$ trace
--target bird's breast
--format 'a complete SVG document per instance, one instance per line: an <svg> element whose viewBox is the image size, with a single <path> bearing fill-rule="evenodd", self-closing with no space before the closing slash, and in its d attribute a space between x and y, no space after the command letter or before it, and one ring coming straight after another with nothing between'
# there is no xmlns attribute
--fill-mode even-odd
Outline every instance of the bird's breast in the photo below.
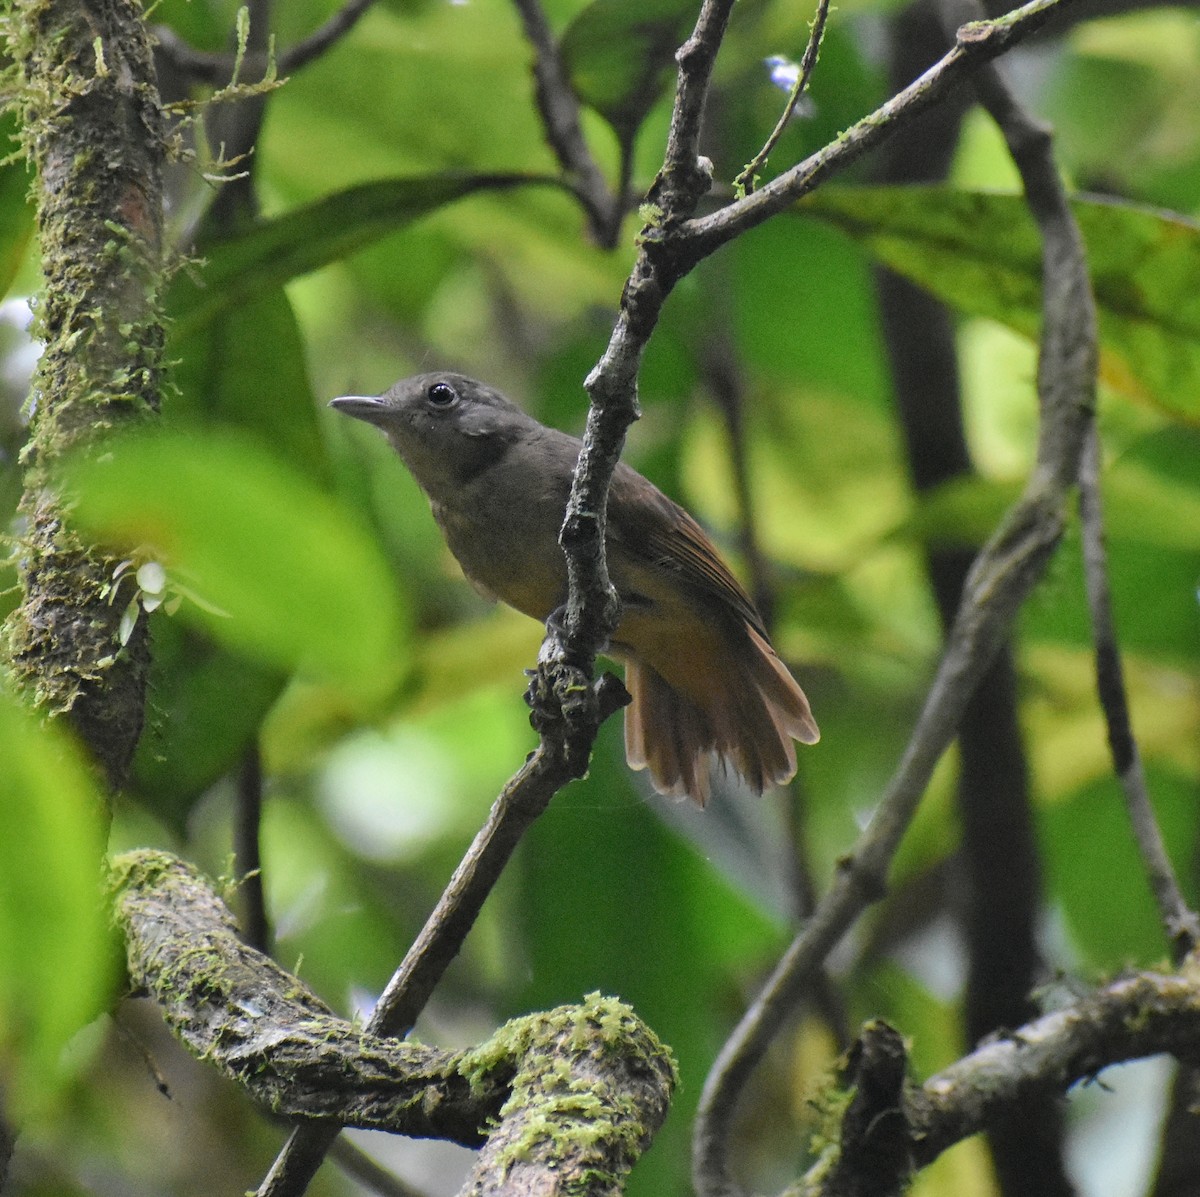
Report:
<svg viewBox="0 0 1200 1197"><path fill-rule="evenodd" d="M562 506L526 495L519 501L506 501L498 494L479 494L475 502L431 503L433 512L451 550L468 579L487 594L541 622L566 599L566 564L557 538L562 517Z"/></svg>

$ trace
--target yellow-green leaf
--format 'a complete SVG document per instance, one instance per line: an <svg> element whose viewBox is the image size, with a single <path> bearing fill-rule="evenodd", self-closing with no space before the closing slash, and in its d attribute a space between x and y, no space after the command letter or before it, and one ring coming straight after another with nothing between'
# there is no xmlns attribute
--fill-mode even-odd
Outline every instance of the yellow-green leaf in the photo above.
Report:
<svg viewBox="0 0 1200 1197"><path fill-rule="evenodd" d="M1022 196L962 191L948 186L824 187L796 205L799 212L824 219L863 243L879 260L965 313L993 318L1031 337L1040 327L1041 246ZM1085 239L1099 315L1102 380L1128 395L1154 404L1178 420L1200 424L1200 233L1200 225L1179 215L1116 201L1077 197L1071 204Z"/></svg>
<svg viewBox="0 0 1200 1197"><path fill-rule="evenodd" d="M225 433L182 429L119 440L99 459L77 462L70 475L78 522L100 540L165 564L168 590L184 595L178 616L199 624L220 641L257 660L361 685L394 683L404 663L406 604L382 554L354 514L250 439Z"/></svg>

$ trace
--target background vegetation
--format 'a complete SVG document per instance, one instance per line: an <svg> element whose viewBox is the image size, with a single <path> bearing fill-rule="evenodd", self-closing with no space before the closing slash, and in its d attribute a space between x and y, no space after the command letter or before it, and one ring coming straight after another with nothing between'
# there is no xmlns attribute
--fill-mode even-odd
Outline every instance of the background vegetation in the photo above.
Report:
<svg viewBox="0 0 1200 1197"><path fill-rule="evenodd" d="M451 365L498 385L546 422L579 432L587 406L581 383L606 344L640 224L634 211L610 250L594 244L579 202L562 188L533 97L529 49L516 8L498 0L380 0L349 31L266 95L187 113L168 178L167 241L183 255L167 296L170 384L154 453L79 477L81 523L169 568L116 583L114 605L155 607L148 716L129 783L112 813L111 848L160 844L227 877L247 798L261 784L262 873L276 956L342 1012L369 1006L413 938L500 786L535 743L520 696L543 629L478 597L461 581L414 483L377 435L325 410L332 395L379 392L408 372ZM858 191L885 169L877 158L705 261L673 294L647 352L627 459L697 514L756 587L823 727L793 790L758 801L728 792L701 813L653 796L625 766L617 719L603 727L589 777L568 787L531 831L417 1028L425 1041L467 1045L508 1017L603 991L626 999L677 1054L682 1080L669 1120L629 1183L632 1194L686 1193L691 1119L714 1054L871 811L908 737L940 648L942 629L927 570L931 552L979 545L1032 467L1039 253L1002 140L975 109L947 141L948 183L917 192ZM1163 834L1190 893L1198 839L1200 491L1200 236L1185 218L1200 205L1199 26L1190 11L1161 8L1080 21L1010 56L1019 93L1057 129L1059 159L1071 186L1150 206L1081 206L1104 338L1100 411L1113 591L1136 729ZM23 1127L11 1179L25 1193L235 1193L256 1185L281 1139L233 1087L182 1054L146 1003L129 1003L70 1038L66 1076L46 1080L64 1038L107 989L102 936L87 921L90 781L50 730L1 707L0 994L9 1114ZM1053 1006L1082 984L1163 960L1169 949L1132 843L1098 709L1077 535L1071 534L1021 616L1014 655L1040 875L1041 1000ZM777 1191L803 1168L818 1093L846 1032L882 1016L907 1035L920 1077L966 1050L962 863L952 754L940 768L903 846L890 893L835 954L825 999L804 1005L753 1086L735 1153L755 1190ZM628 113L629 71L644 60L630 12L688 31L690 5L546 0L579 94L588 143L610 180L619 177L624 139L638 196L661 165L674 73L652 74L644 112ZM907 274L953 306L964 422L975 472L919 494L895 407L875 269L881 262ZM812 13L794 3L742 0L717 64L705 143L721 192L760 146L783 105L763 58L801 58ZM1080 1193L1131 1194L1150 1184L1171 1071L1156 1064L1111 1071L1069 1100L1067 1158ZM890 95L888 41L905 36L905 14L885 0L847 0L831 17L806 116L790 124L764 178L822 145ZM19 157L0 169L0 282L5 286L0 505L17 532L25 401L33 356L20 313L39 283L28 171ZM429 1194L456 1191L464 1149L361 1134L357 1141ZM148 19L201 52L227 52L238 15L224 0L161 0ZM918 1194L996 1192L987 1153L972 1139L919 1177ZM279 48L295 45L332 14L324 0L291 0L268 15ZM204 96L179 53L158 58L164 99ZM252 158L221 136L264 105ZM352 1182L326 1166L313 1192L352 1192ZM18 602L15 558L3 575L6 610Z"/></svg>

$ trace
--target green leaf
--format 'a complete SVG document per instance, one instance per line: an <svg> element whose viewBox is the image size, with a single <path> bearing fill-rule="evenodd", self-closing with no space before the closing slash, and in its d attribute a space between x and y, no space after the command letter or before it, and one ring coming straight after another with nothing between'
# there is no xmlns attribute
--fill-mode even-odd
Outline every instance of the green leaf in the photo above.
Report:
<svg viewBox="0 0 1200 1197"><path fill-rule="evenodd" d="M55 1091L63 1080L61 1052L70 1037L99 1012L110 982L112 961L101 897L101 865L104 837L101 820L103 802L75 749L58 729L32 717L8 693L0 692L0 874L5 879L0 888L0 1056L4 1058L10 1110L23 1122L51 1114Z"/></svg>
<svg viewBox="0 0 1200 1197"><path fill-rule="evenodd" d="M19 158L0 166L0 299L7 294L24 258L34 225L34 213L29 193L30 177L24 161ZM10 108L7 112L0 114L0 159L8 153L17 134L18 126L14 110Z"/></svg>
<svg viewBox="0 0 1200 1197"><path fill-rule="evenodd" d="M292 279L356 252L444 205L481 190L500 190L542 180L526 175L464 175L442 174L416 178L391 179L354 186L272 219L262 221L203 247L204 263L179 272L168 294L167 309L175 323L175 336L184 337L220 313L230 311Z"/></svg>
<svg viewBox="0 0 1200 1197"><path fill-rule="evenodd" d="M968 192L941 186L853 187L824 187L797 204L797 211L827 220L867 246L879 260L965 313L993 318L1033 338L1040 325L1041 249L1036 230L1021 196ZM1179 421L1200 423L1200 287L1200 226L1177 215L1112 201L1077 199L1071 204L1085 239L1099 313L1102 380L1128 395L1154 404Z"/></svg>
<svg viewBox="0 0 1200 1197"><path fill-rule="evenodd" d="M1040 823L1047 859L1047 872L1058 905L1088 968L1108 969L1115 960L1147 965L1164 958L1166 948L1160 921L1130 832L1128 816L1116 781L1106 778L1085 784L1069 797L1044 808ZM1148 766L1147 783L1154 797L1155 811L1166 847L1188 889L1186 864L1191 858L1197 827L1194 779L1167 768Z"/></svg>
<svg viewBox="0 0 1200 1197"><path fill-rule="evenodd" d="M663 93L673 73L675 52L690 32L699 8L694 0L594 0L577 15L561 38L560 50L571 84L579 98L605 118L615 131L622 145L628 147L642 122Z"/></svg>
<svg viewBox="0 0 1200 1197"><path fill-rule="evenodd" d="M1019 483L993 480L973 476L953 479L918 497L916 510L904 528L920 537L925 543L936 546L979 546L990 536L1019 496L1021 488Z"/></svg>
<svg viewBox="0 0 1200 1197"><path fill-rule="evenodd" d="M87 531L130 552L165 562L169 588L185 596L178 616L199 625L224 644L256 660L365 686L394 684L404 663L402 634L407 610L385 560L356 517L299 473L247 439L223 434L176 430L115 441L103 458L76 462L68 478L77 494L76 519Z"/></svg>
<svg viewBox="0 0 1200 1197"><path fill-rule="evenodd" d="M184 337L179 326L171 329L167 358L178 363L174 376L176 391L163 413L168 421L183 417L198 422L216 420L252 431L290 463L314 480L325 480L329 471L305 361L305 345L288 297L280 286L251 295L236 311L222 310Z"/></svg>
<svg viewBox="0 0 1200 1197"><path fill-rule="evenodd" d="M286 683L286 675L276 666L248 659L178 619L156 617L150 680L151 703L134 760L130 788L133 796L176 832L183 836L193 803L220 778L236 767L256 738L266 716ZM344 698L339 713L345 717Z"/></svg>

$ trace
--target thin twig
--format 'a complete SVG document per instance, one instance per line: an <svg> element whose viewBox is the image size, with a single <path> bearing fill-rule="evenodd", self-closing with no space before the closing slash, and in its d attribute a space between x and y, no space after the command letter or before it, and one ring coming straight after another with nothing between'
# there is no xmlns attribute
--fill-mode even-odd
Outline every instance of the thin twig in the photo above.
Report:
<svg viewBox="0 0 1200 1197"><path fill-rule="evenodd" d="M842 861L832 886L721 1051L703 1090L694 1135L694 1182L705 1197L740 1193L728 1170L727 1152L736 1100L812 974L867 905L882 896L890 864L937 763L954 736L963 709L1063 535L1067 498L1078 477L1083 442L1093 411L1097 351L1094 309L1083 246L1051 155L1049 135L1013 110L1008 95L994 93L981 95L1005 133L1043 239L1043 332L1037 385L1042 413L1036 468L1023 495L975 561L936 676L905 753L854 853ZM956 48L921 78L943 80L966 46L989 43L995 23L980 23L960 29ZM1005 19L1004 30L1029 29L1030 16L1043 21L1050 8L1039 0ZM900 94L911 105L925 106L920 81ZM746 208L768 192L766 188L735 207ZM875 139L869 130L857 135Z"/></svg>
<svg viewBox="0 0 1200 1197"><path fill-rule="evenodd" d="M237 56L228 52L201 51L192 46L168 25L157 25L152 31L159 49L181 73L196 82L221 87L229 83ZM347 4L309 35L277 57L278 75L283 76L297 71L330 48L354 26L376 0L348 0ZM242 58L242 69L258 79L265 77L270 64L268 55L261 49L251 48Z"/></svg>
<svg viewBox="0 0 1200 1197"><path fill-rule="evenodd" d="M793 85L783 111L775 127L760 151L734 180L734 188L744 194L750 194L756 188L756 175L765 165L788 125L802 96L806 92L817 63L830 8L830 0L818 0L818 6L810 30L810 36L799 69L797 80Z"/></svg>
<svg viewBox="0 0 1200 1197"><path fill-rule="evenodd" d="M369 1154L344 1135L331 1145L329 1156L345 1174L368 1191L382 1197L426 1197L422 1191L410 1185L382 1166Z"/></svg>
<svg viewBox="0 0 1200 1197"><path fill-rule="evenodd" d="M289 74L300 69L322 54L353 28L358 21L373 4L375 0L350 0L317 29L279 56L279 74Z"/></svg>
<svg viewBox="0 0 1200 1197"><path fill-rule="evenodd" d="M1138 745L1133 732L1109 589L1100 479L1100 443L1094 428L1085 445L1080 482L1080 509L1085 579L1095 647L1097 685L1115 772L1124 793L1134 834L1155 899L1177 963L1195 948L1200 937L1200 919L1188 905L1171 864L1149 796Z"/></svg>
<svg viewBox="0 0 1200 1197"><path fill-rule="evenodd" d="M587 213L593 237L602 248L615 248L624 211L628 178L624 176L618 194L612 191L591 152L581 128L579 102L569 83L559 50L539 0L514 0L528 40L534 52L535 97L549 144L563 169L567 182Z"/></svg>
<svg viewBox="0 0 1200 1197"><path fill-rule="evenodd" d="M773 628L775 599L759 537L750 479L745 430L745 385L739 374L736 353L729 330L731 315L727 300L730 290L723 279L718 281L711 303L717 310L706 331L700 364L705 380L724 420L738 513L738 542L750 580L752 597L767 629Z"/></svg>
<svg viewBox="0 0 1200 1197"><path fill-rule="evenodd" d="M850 165L942 98L950 88L961 84L968 75L1041 28L1052 16L1080 0L1034 0L996 20L972 22L959 29L956 46L914 82L851 127L836 140L749 195L705 217L689 220L680 231L686 242L686 252L697 261L735 237L783 211L830 176Z"/></svg>
<svg viewBox="0 0 1200 1197"><path fill-rule="evenodd" d="M266 907L263 879L260 841L263 781L260 756L257 745L252 745L243 756L237 782L237 804L234 822L234 866L242 899L242 930L246 944L264 953L269 951L271 932Z"/></svg>

